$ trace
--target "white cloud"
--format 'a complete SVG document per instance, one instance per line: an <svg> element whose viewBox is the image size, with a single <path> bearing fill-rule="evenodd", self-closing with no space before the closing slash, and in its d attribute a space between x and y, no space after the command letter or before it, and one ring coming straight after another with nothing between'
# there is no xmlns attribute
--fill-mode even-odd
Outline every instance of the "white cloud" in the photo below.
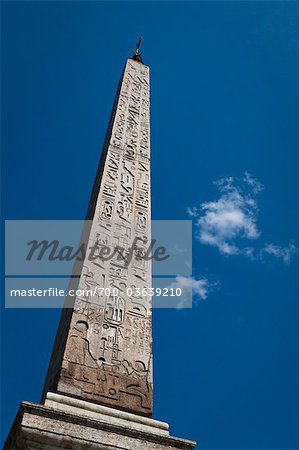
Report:
<svg viewBox="0 0 299 450"><path fill-rule="evenodd" d="M257 258L256 250L252 247L247 247L243 249L243 252L244 256L245 256L252 260L256 260Z"/></svg>
<svg viewBox="0 0 299 450"><path fill-rule="evenodd" d="M246 172L241 180L233 177L222 178L214 183L218 188L219 192L219 196L217 200L202 203L199 208L187 208L188 215L194 219L197 229L197 238L202 244L214 246L223 254L228 256L233 255L242 255L254 261L263 260L267 254L282 260L285 264L289 264L293 255L298 251L293 242L286 246L281 246L270 243L263 245L254 243L262 236L257 225L258 212L257 195L263 190L263 186L260 182L247 172Z"/></svg>
<svg viewBox="0 0 299 450"><path fill-rule="evenodd" d="M177 306L178 309L187 308L192 306L192 297L195 302L199 300L206 300L211 291L216 284L217 283L210 283L208 279L203 277L198 279L191 277L177 276L174 282L171 283L170 287L175 289L180 287L182 295L177 297L178 301Z"/></svg>
<svg viewBox="0 0 299 450"><path fill-rule="evenodd" d="M189 206L187 209L187 214L191 217L195 217L199 215L199 213L198 208L194 207L190 208Z"/></svg>
<svg viewBox="0 0 299 450"><path fill-rule="evenodd" d="M241 250L237 244L237 239L243 239L254 240L261 236L256 224L257 218L257 204L255 196L263 189L262 185L249 174L247 172L237 187L237 181L233 177L223 178L215 183L219 189L220 197L215 201L202 203L200 209L194 208L188 208L187 213L192 217L198 217L196 224L198 228L198 234L197 236L201 243L217 247L222 254L233 255L240 253Z"/></svg>
<svg viewBox="0 0 299 450"><path fill-rule="evenodd" d="M285 264L289 264L291 260L291 257L296 254L297 250L294 244L295 243L290 243L288 246L284 247L278 245L270 244L266 244L266 245L262 251L263 252L269 255L271 255L282 260Z"/></svg>

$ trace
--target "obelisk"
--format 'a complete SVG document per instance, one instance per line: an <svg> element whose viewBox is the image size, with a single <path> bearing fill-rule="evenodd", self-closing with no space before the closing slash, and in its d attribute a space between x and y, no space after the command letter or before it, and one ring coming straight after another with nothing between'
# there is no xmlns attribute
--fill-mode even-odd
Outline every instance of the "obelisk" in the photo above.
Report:
<svg viewBox="0 0 299 450"><path fill-rule="evenodd" d="M150 210L150 144L149 121L149 68L141 62L139 53L127 60L117 95L98 173L101 183L96 182L91 199L90 212L92 222L87 247L87 251L77 290L84 292L91 288L96 294L88 297L81 296L76 298L65 344L61 347L61 332L59 331L52 357L45 390L64 394L148 416L152 414L152 354L151 297L140 293L148 292L151 285L151 261L141 258L151 241ZM110 250L112 259L101 259L101 251L104 246ZM63 318L60 328L66 328L66 323ZM122 257L116 248L124 248ZM105 288L98 296L97 288ZM118 295L114 296L114 288Z"/></svg>
<svg viewBox="0 0 299 450"><path fill-rule="evenodd" d="M151 260L142 257L151 242L149 87L149 68L143 63L139 50L140 40L133 56L127 60L119 85L88 209L87 246L87 251L78 277L73 279L73 283L81 293L93 289L93 295L77 295L72 308L64 308L62 314L45 384L41 406L23 401L5 445L5 449L90 449L165 450L180 449L193 450L196 442L170 436L167 423L151 419L153 405L152 394L152 319L150 290L152 281ZM110 249L112 257L104 259L105 249Z"/></svg>

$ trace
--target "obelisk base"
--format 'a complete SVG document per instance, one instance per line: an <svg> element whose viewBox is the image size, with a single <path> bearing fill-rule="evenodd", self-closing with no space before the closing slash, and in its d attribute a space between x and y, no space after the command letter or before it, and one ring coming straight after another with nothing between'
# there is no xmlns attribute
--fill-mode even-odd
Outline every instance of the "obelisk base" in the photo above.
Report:
<svg viewBox="0 0 299 450"><path fill-rule="evenodd" d="M191 450L195 447L196 443L192 441L170 436L167 423L109 408L58 394L48 393L44 405L33 404L26 402L22 403L10 433L4 446L4 450L28 449L32 450L85 449L118 450L171 450L180 449Z"/></svg>

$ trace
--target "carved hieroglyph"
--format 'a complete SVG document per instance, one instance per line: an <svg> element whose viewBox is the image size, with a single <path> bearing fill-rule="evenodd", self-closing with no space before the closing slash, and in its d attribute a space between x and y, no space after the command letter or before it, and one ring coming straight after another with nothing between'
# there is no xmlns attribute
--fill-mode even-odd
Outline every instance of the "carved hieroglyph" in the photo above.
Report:
<svg viewBox="0 0 299 450"><path fill-rule="evenodd" d="M62 393L136 413L150 416L152 412L152 353L151 298L142 296L127 296L127 288L151 288L151 262L137 257L146 249L146 241L150 241L150 140L149 117L149 68L140 62L128 58L125 68L110 125L111 129L104 150L106 155L102 167L101 179L88 243L88 247L94 249L94 257L102 246L130 248L135 240L137 243L132 261L127 265L124 260L116 255L111 260L103 261L99 258L85 259L78 288L84 290L97 287L118 288L119 296L84 296L76 298L60 366L57 372L56 391Z"/></svg>

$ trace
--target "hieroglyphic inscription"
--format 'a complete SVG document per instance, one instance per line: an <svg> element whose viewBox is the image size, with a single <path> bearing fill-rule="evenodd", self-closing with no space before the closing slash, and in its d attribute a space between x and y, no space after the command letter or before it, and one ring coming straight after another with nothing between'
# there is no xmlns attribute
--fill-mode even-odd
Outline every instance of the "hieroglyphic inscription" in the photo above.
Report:
<svg viewBox="0 0 299 450"><path fill-rule="evenodd" d="M86 258L83 271L80 278L79 289L85 289L89 287L118 288L118 296L88 296L77 298L75 304L58 385L58 391L139 414L152 415L152 349L151 302L150 298L135 294L135 288L151 288L151 265L149 261L139 257L146 253L146 245L150 240L151 233L150 222L150 139L149 116L149 68L136 60L129 59L126 65L119 95L99 193L89 239L88 247L94 249L92 259ZM123 248L125 252L129 250L134 242L135 247L130 263L116 254L109 260L101 260L101 247L106 246ZM133 295L128 297L127 288L132 288Z"/></svg>

